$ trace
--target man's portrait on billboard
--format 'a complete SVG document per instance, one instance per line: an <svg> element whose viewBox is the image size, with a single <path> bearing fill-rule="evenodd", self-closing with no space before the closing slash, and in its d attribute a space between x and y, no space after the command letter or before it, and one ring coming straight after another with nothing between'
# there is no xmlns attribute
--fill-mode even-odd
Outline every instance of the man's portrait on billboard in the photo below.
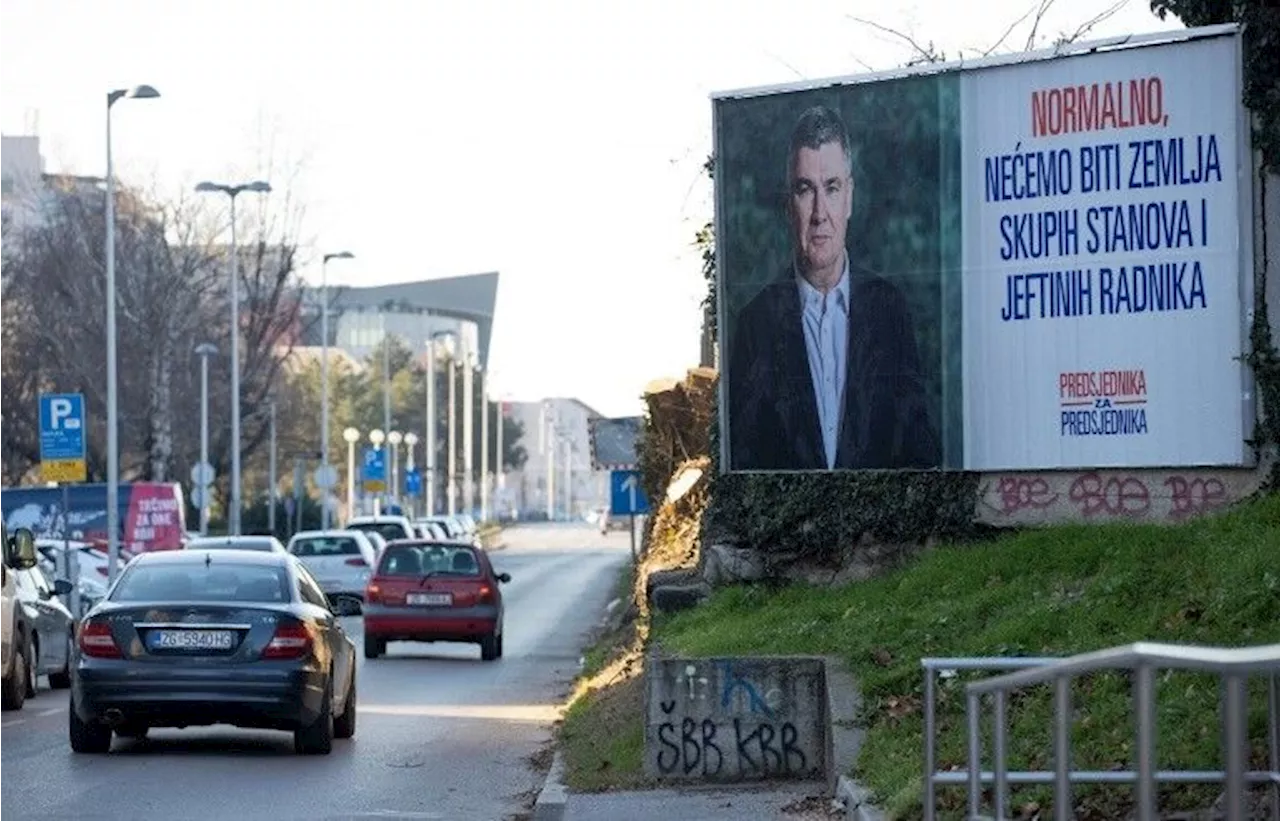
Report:
<svg viewBox="0 0 1280 821"><path fill-rule="evenodd" d="M750 278L768 281L729 321L731 326L726 365L729 470L927 469L941 466L940 436L931 412L912 312L898 285L849 252L849 236L858 190L849 131L839 112L818 104L804 110L792 127L785 162L784 209L792 261L780 271L750 271Z"/></svg>

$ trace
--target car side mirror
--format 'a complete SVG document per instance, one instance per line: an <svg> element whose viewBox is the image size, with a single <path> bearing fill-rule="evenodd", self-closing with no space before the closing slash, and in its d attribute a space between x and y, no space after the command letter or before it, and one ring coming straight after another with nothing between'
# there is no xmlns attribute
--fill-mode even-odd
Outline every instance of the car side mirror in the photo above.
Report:
<svg viewBox="0 0 1280 821"><path fill-rule="evenodd" d="M27 528L18 528L15 532L13 538L14 547L13 554L13 562L15 569L28 569L36 566L38 560L37 558L33 532Z"/></svg>
<svg viewBox="0 0 1280 821"><path fill-rule="evenodd" d="M61 596L70 595L73 590L73 585L69 580L63 579L56 579L53 583L52 588L55 595Z"/></svg>
<svg viewBox="0 0 1280 821"><path fill-rule="evenodd" d="M512 578L509 573L504 572L497 575L497 580L501 583L509 583Z"/></svg>

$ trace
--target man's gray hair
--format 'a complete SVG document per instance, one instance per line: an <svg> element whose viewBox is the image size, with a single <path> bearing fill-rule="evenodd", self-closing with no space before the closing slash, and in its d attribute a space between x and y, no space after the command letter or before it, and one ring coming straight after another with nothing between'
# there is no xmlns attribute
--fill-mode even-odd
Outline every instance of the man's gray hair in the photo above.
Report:
<svg viewBox="0 0 1280 821"><path fill-rule="evenodd" d="M793 131L787 161L787 184L790 189L795 158L801 148L817 150L823 145L832 142L838 142L842 148L851 177L852 175L852 162L851 141L845 125L839 114L829 107L819 105L807 109L799 118Z"/></svg>

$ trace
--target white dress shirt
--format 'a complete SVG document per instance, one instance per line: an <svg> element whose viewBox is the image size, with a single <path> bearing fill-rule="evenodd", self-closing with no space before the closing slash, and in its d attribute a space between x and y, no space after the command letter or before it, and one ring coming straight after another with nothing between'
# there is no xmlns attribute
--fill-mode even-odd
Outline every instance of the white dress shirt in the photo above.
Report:
<svg viewBox="0 0 1280 821"><path fill-rule="evenodd" d="M836 456L845 384L849 305L849 276L847 255L838 284L824 295L797 274L796 278L802 305L802 320L810 372L814 389L828 469L834 468Z"/></svg>

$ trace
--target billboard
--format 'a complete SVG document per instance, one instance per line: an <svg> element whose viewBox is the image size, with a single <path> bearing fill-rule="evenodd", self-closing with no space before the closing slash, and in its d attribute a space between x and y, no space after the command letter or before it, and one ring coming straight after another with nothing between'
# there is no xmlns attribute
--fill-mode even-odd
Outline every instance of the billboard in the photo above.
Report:
<svg viewBox="0 0 1280 821"><path fill-rule="evenodd" d="M1237 28L1222 25L992 60L714 96L716 226L721 345L721 465L727 470L945 469L975 471L1248 464L1254 411L1245 353L1252 292L1252 166L1241 94L1241 52Z"/></svg>

